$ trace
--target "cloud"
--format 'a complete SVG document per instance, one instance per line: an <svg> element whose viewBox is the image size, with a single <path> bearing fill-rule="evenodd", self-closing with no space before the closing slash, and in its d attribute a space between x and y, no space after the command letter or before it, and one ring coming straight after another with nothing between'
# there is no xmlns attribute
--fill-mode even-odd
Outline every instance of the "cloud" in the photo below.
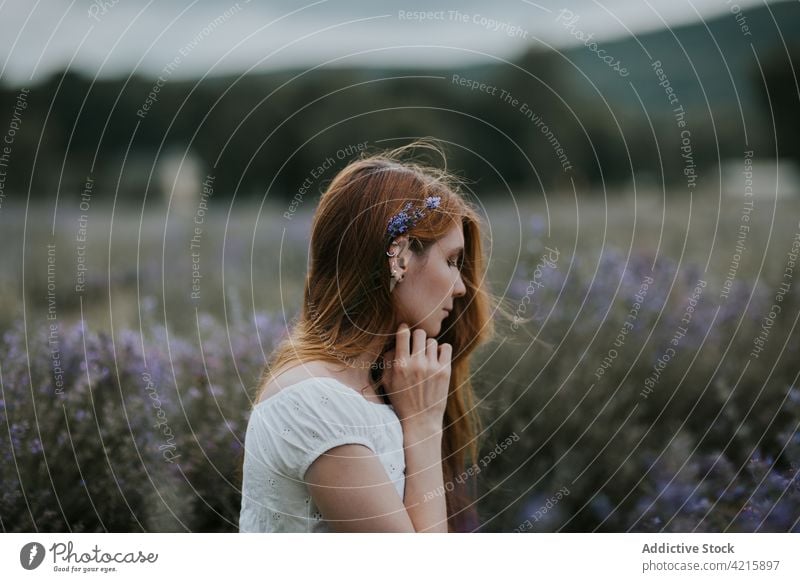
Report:
<svg viewBox="0 0 800 582"><path fill-rule="evenodd" d="M91 0L29 3L18 0L4 3L0 12L0 54L7 55L0 70L0 77L8 84L28 84L69 66L91 76L116 77L134 72L153 77L189 43L202 36L174 73L175 78L258 70L316 65L334 58L341 65L392 66L396 65L447 66L489 60L494 56L511 59L534 42L560 47L574 44L574 39L553 22L559 9L568 7L590 26L598 40L692 21L728 10L727 4L714 0L653 0L649 2L573 0L569 5L553 0L534 1L522 0L490 5L480 1L445 2L435 5L443 19L399 19L399 12L432 11L430 4L422 1L403 3L378 0L366 5L360 2L315 1L303 5L286 0L272 1L268 5L255 1L224 2L204 0L166 2L123 0ZM738 0L741 7L761 3L756 0ZM513 26L526 33L508 34Z"/></svg>

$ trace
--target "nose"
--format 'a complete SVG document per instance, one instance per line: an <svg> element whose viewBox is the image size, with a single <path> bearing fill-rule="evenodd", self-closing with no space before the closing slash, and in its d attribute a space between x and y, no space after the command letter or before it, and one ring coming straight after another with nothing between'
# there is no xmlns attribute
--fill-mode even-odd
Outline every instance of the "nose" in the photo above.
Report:
<svg viewBox="0 0 800 582"><path fill-rule="evenodd" d="M461 273L459 273L457 277L455 285L453 291L453 297L463 297L466 293L466 287L463 280Z"/></svg>

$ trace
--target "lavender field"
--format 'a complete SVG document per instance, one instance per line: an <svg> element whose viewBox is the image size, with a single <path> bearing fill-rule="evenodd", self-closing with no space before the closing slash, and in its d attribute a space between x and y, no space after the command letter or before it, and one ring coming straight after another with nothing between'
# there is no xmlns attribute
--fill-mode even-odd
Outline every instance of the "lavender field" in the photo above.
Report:
<svg viewBox="0 0 800 582"><path fill-rule="evenodd" d="M800 291L796 263L800 242L800 200L764 198L743 221L742 200L733 198L588 193L577 196L570 192L544 199L533 194L484 204L490 284L518 320L512 326L498 324L498 340L483 347L472 369L486 431L481 436L481 460L464 479L477 479L480 519L474 531L696 531L711 532L800 531L800 362ZM296 314L302 298L311 204L286 219L282 204L212 204L197 223L198 212L95 204L86 212L7 205L0 210L0 331L0 525L3 531L237 531L240 496L239 465L250 403L263 362Z"/></svg>

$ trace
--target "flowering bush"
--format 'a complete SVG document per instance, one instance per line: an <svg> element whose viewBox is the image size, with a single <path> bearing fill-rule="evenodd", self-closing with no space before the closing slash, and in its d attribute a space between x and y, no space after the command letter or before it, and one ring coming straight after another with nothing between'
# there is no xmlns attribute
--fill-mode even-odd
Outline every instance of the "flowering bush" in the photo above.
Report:
<svg viewBox="0 0 800 582"><path fill-rule="evenodd" d="M580 256L541 272L541 285L530 285L531 273L544 245L531 244L510 289L518 297L535 290L524 315L533 321L507 334L504 349L496 352L475 378L485 391L484 415L491 435L520 433L522 441L483 473L480 531L800 531L800 494L797 475L800 464L796 418L800 399L791 357L800 347L797 334L791 334L791 316L775 321L764 350L755 358L750 354L778 287L738 275L726 300L720 300L714 278L697 267L634 252L629 258L615 251L605 252L594 265ZM782 298L782 314L795 314L800 306L797 285ZM545 503L566 486L571 493L549 507ZM709 279L698 301L690 301L699 281ZM641 297L642 282L652 277L645 297ZM531 340L535 337L552 343L548 346ZM683 321L691 304L689 323Z"/></svg>
<svg viewBox="0 0 800 582"><path fill-rule="evenodd" d="M718 302L710 282L693 308L689 325L681 321L702 273L700 268L638 253L603 252L598 265L561 251L558 261L530 275L545 248L533 241L510 288L512 296L529 296L523 315L534 322L499 330L503 345L475 372L486 429L481 457L510 433L520 437L480 472L477 531L798 531L800 448L796 422L800 398L789 354L798 354L800 340L777 320L763 352L755 359L748 355L774 297L774 287L738 276L726 301ZM54 361L45 326L24 328L19 321L4 331L0 348L0 520L4 531L237 531L239 511L242 447L253 391L265 357L285 331L278 318L260 312L248 318L234 302L228 320L201 313L177 333L157 320L154 300L144 299L141 330L121 329L113 335L82 328L80 323L60 326L58 344L63 390L56 391L53 374ZM800 304L797 286L783 298L783 314L796 312ZM676 348L667 363L660 364L669 346ZM642 281L653 280L642 297ZM676 341L676 329L687 328Z"/></svg>
<svg viewBox="0 0 800 582"><path fill-rule="evenodd" d="M280 335L270 318L259 314L252 322L237 321L227 328L205 316L199 322L201 342L195 345L183 338L167 337L167 329L148 318L148 333L144 335L126 329L115 336L83 330L79 324L62 327L58 335L64 388L57 393L53 382L51 353L44 330L26 336L21 324L4 333L0 354L3 392L0 409L2 463L0 467L0 515L4 531L237 531L240 499L240 466L251 390L260 371L262 352L252 349L256 326L262 338L270 341ZM238 391L230 379L241 380Z"/></svg>
<svg viewBox="0 0 800 582"><path fill-rule="evenodd" d="M153 432L147 429L151 421L145 400L137 395L139 361L133 358L135 346L124 342L117 345L117 360L126 363L117 370L111 342L106 334L84 335L78 325L61 330L60 363L64 380L63 394L56 393L53 385L51 352L43 329L26 336L21 324L5 332L1 348L3 401L0 418L2 446L0 513L5 531L135 531L145 529L148 518L146 495L152 488L150 479L159 479L161 470L153 452ZM34 349L25 352L26 344Z"/></svg>

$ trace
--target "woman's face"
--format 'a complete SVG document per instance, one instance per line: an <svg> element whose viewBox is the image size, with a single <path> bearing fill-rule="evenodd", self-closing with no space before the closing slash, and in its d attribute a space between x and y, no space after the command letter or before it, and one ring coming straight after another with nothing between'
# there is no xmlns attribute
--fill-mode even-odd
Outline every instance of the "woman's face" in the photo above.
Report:
<svg viewBox="0 0 800 582"><path fill-rule="evenodd" d="M419 256L407 249L402 253L407 259L407 265L402 281L397 284L392 294L399 317L399 321L407 323L412 330L418 328L424 329L428 337L436 337L441 333L443 321L449 316L445 310L451 310L456 297L462 296L467 292L459 270L462 261L464 241L462 224L459 222L452 227L448 233L430 246L425 256Z"/></svg>

